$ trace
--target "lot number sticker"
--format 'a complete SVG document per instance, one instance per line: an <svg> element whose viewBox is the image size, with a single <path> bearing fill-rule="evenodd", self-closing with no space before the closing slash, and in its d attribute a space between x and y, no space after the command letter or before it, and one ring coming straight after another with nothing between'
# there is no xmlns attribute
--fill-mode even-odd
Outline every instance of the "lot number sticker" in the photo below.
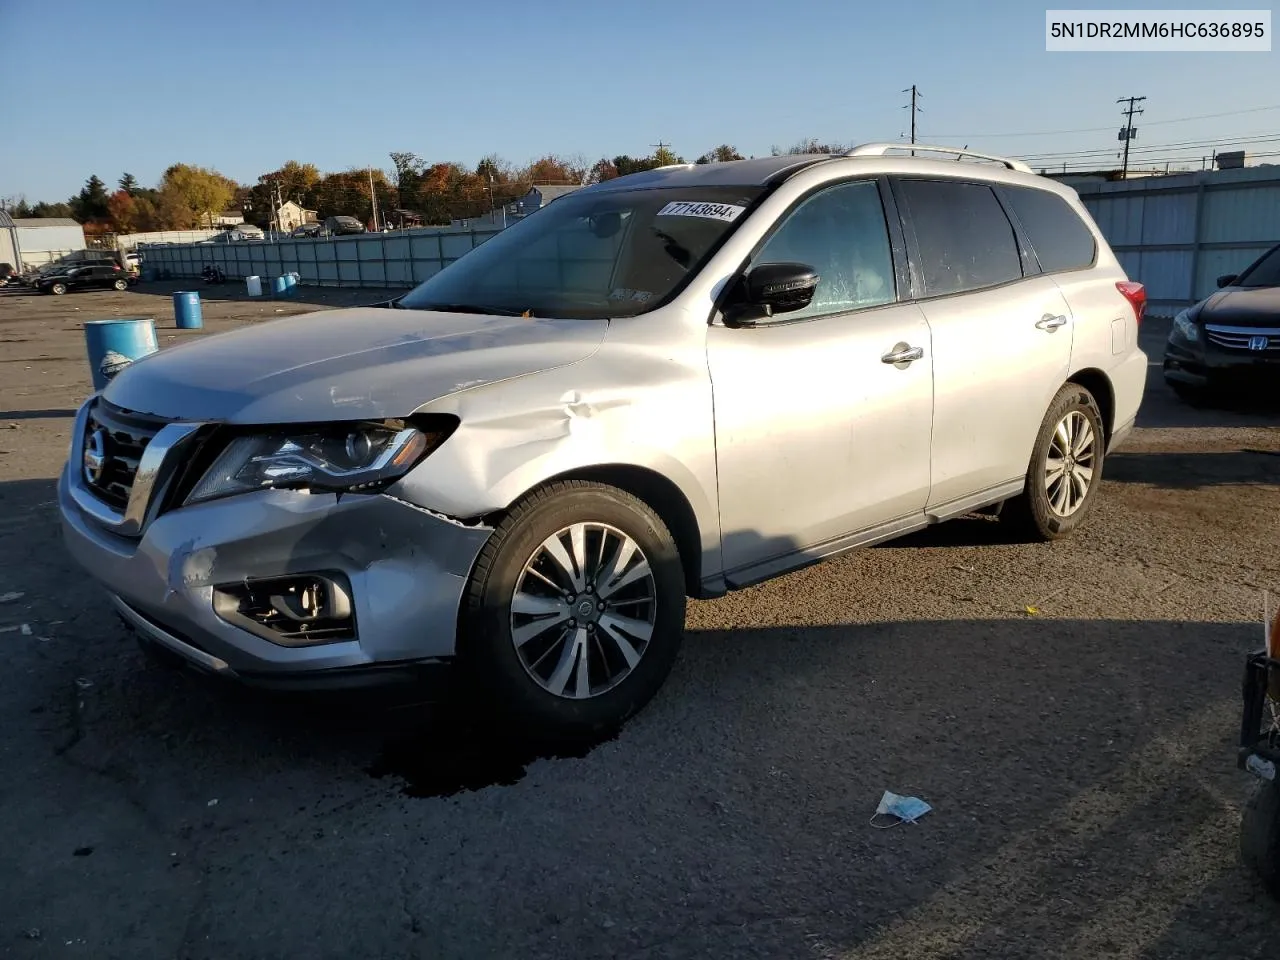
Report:
<svg viewBox="0 0 1280 960"><path fill-rule="evenodd" d="M657 216L671 216L694 217L718 220L728 222L732 222L745 210L744 206L729 204L702 202L671 202L657 212Z"/></svg>

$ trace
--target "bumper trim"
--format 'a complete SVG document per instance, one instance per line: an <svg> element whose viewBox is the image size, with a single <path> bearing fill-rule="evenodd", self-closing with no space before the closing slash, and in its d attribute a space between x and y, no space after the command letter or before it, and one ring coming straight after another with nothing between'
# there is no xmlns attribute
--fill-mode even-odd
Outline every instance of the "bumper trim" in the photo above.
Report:
<svg viewBox="0 0 1280 960"><path fill-rule="evenodd" d="M209 672L231 679L237 679L235 671L223 660L205 652L162 629L136 611L117 595L111 594L111 600L117 611L132 627L152 641L156 642L194 664Z"/></svg>

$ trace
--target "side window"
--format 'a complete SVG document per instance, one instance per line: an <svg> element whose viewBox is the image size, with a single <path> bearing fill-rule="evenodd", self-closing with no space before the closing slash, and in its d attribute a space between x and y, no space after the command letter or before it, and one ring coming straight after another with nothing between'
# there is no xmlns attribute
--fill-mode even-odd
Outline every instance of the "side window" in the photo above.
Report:
<svg viewBox="0 0 1280 960"><path fill-rule="evenodd" d="M1030 242L1042 270L1048 272L1078 269L1090 266L1095 259L1096 247L1094 236L1078 215L1062 197L1049 191L1025 187L1003 187L1003 191Z"/></svg>
<svg viewBox="0 0 1280 960"><path fill-rule="evenodd" d="M750 265L794 261L812 266L821 277L813 300L806 309L779 315L782 321L835 314L891 302L896 298L891 249L879 190L875 181L861 181L830 186L806 199L786 216Z"/></svg>
<svg viewBox="0 0 1280 960"><path fill-rule="evenodd" d="M915 234L921 262L916 265L923 280L926 296L940 296L985 288L1021 278L1023 274L1014 230L992 189L988 185L953 181L902 180L897 187L904 203L904 215Z"/></svg>

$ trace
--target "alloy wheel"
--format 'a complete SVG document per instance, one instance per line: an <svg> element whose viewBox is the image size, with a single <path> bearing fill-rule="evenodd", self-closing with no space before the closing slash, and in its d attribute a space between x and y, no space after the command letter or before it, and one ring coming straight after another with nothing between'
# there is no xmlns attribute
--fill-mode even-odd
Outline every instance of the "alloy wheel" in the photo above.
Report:
<svg viewBox="0 0 1280 960"><path fill-rule="evenodd" d="M653 635L657 614L657 590L649 560L634 539L615 527L604 523L580 522L563 528L540 543L521 571L511 598L510 634L521 663L531 678L550 694L569 699L583 699L598 696L617 686L637 667Z"/></svg>
<svg viewBox="0 0 1280 960"><path fill-rule="evenodd" d="M1097 437L1090 419L1080 410L1072 410L1061 419L1054 430L1045 464L1045 487L1050 508L1058 517L1068 517L1079 511L1091 489L1095 474Z"/></svg>

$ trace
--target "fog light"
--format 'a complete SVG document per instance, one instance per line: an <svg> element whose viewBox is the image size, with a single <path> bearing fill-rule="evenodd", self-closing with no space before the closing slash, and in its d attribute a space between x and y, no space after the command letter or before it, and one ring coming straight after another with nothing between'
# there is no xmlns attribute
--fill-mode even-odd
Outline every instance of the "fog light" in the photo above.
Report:
<svg viewBox="0 0 1280 960"><path fill-rule="evenodd" d="M356 627L349 583L341 574L302 574L276 578L248 579L242 582L215 587L213 594L214 610L220 618L271 642L287 646L302 646L356 639Z"/></svg>

